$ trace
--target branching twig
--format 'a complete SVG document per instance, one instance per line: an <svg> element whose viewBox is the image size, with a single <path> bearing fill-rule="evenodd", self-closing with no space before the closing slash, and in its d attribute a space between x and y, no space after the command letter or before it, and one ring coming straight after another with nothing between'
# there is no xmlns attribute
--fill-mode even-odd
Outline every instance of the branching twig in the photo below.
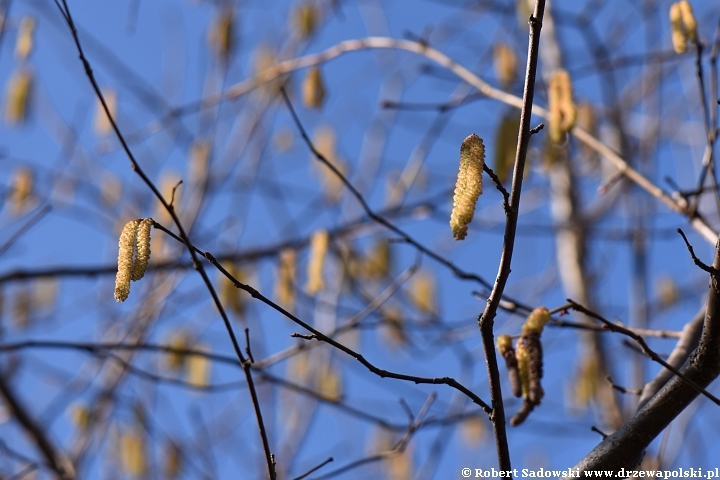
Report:
<svg viewBox="0 0 720 480"><path fill-rule="evenodd" d="M682 237L684 241L692 259L696 266L709 273L714 277L717 278L720 276L720 271L719 271L708 265L703 262L695 255L694 250L683 231L678 227L677 231Z"/></svg>
<svg viewBox="0 0 720 480"><path fill-rule="evenodd" d="M702 394L715 403L720 406L720 400L699 385L694 381L686 376L677 369L668 363L649 347L643 338L639 335L626 328L611 322L595 312L586 308L570 299L567 299L571 308L584 314L600 321L611 331L625 335L633 339L647 356L664 367L683 380L690 386L698 392Z"/></svg>
<svg viewBox="0 0 720 480"><path fill-rule="evenodd" d="M530 124L538 59L540 36L545 6L545 0L536 0L534 11L528 22L530 27L527 63L523 99L521 107L520 128L514 166L512 185L509 203L506 213L506 223L501 258L497 277L485 309L478 319L485 354L493 411L491 418L493 427L500 470L511 471L510 455L507 441L505 416L493 333L494 321L507 282L511 271L511 263L514 246L520 203L523 176L530 137Z"/></svg>
<svg viewBox="0 0 720 480"><path fill-rule="evenodd" d="M66 23L69 28L87 77L123 149L131 163L132 170L137 173L170 215L177 227L183 244L188 248L195 268L201 276L222 318L239 361L243 367L244 373L247 380L263 446L270 480L275 480L276 476L275 463L271 454L268 440L257 395L252 378L250 363L246 361L227 315L211 282L202 264L198 259L197 254L172 204L167 201L146 174L135 158L117 124L111 112L96 80L90 64L85 55L71 14L66 0L54 0Z"/></svg>

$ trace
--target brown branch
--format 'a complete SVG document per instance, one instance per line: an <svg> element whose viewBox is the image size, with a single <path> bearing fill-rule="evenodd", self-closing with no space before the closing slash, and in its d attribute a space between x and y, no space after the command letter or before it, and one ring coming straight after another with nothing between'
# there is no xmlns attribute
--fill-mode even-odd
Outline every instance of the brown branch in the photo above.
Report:
<svg viewBox="0 0 720 480"><path fill-rule="evenodd" d="M494 321L511 269L511 263L516 233L520 202L523 176L530 137L530 124L538 59L540 36L545 6L545 0L536 0L534 12L529 21L530 32L529 37L528 56L517 146L509 204L506 213L505 233L497 278L484 311L478 319L485 354L493 411L491 417L494 433L499 466L499 470L511 471L511 464L506 432L506 424L497 359L495 350L493 329Z"/></svg>

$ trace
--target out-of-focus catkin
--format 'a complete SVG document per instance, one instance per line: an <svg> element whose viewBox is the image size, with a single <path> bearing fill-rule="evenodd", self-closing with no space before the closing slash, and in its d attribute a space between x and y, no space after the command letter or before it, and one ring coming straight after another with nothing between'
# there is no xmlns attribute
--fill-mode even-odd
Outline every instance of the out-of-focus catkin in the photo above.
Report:
<svg viewBox="0 0 720 480"><path fill-rule="evenodd" d="M226 63L232 53L234 45L235 25L235 13L233 9L229 8L225 8L218 16L213 23L208 33L208 43L222 61Z"/></svg>
<svg viewBox="0 0 720 480"><path fill-rule="evenodd" d="M697 40L697 22L695 17L691 6L688 0L682 0L679 2L681 16L684 27L687 37L688 41L695 43Z"/></svg>
<svg viewBox="0 0 720 480"><path fill-rule="evenodd" d="M317 6L313 3L306 1L301 4L293 10L291 20L302 38L307 38L313 35L316 30L319 19L320 13Z"/></svg>
<svg viewBox="0 0 720 480"><path fill-rule="evenodd" d="M292 311L294 306L295 292L294 288L296 279L296 252L291 249L283 249L279 254L279 264L277 269L274 292L278 302L286 309Z"/></svg>
<svg viewBox="0 0 720 480"><path fill-rule="evenodd" d="M6 88L5 105L5 120L8 125L16 125L22 123L26 120L30 102L33 74L29 69L21 68L12 75L9 80Z"/></svg>
<svg viewBox="0 0 720 480"><path fill-rule="evenodd" d="M499 43L494 46L493 52L495 72L499 82L504 88L509 86L517 78L517 57L512 47L504 43Z"/></svg>
<svg viewBox="0 0 720 480"><path fill-rule="evenodd" d="M36 22L34 18L29 16L25 16L21 20L18 30L15 47L15 55L17 59L23 61L27 59L32 51L33 47L33 39Z"/></svg>
<svg viewBox="0 0 720 480"><path fill-rule="evenodd" d="M96 103L96 107L94 129L98 136L108 136L112 131L112 125L104 108L99 98ZM117 94L115 90L111 89L103 89L102 92L108 110L113 120L117 119Z"/></svg>
<svg viewBox="0 0 720 480"><path fill-rule="evenodd" d="M324 103L326 91L320 70L317 66L310 68L303 83L303 102L306 108L321 109Z"/></svg>
<svg viewBox="0 0 720 480"><path fill-rule="evenodd" d="M308 262L306 291L309 295L313 295L324 289L323 272L324 261L329 245L329 233L325 230L319 230L313 234L310 243L310 254Z"/></svg>
<svg viewBox="0 0 720 480"><path fill-rule="evenodd" d="M472 220L478 198L482 192L482 174L485 158L485 151L482 139L475 134L471 134L463 141L460 151L460 166L454 193L450 224L455 240L463 240L467 234L467 226Z"/></svg>
<svg viewBox="0 0 720 480"><path fill-rule="evenodd" d="M557 143L561 141L566 133L570 131L574 125L576 120L577 112L573 99L571 80L567 71L560 69L555 72L552 76L549 83L548 99L549 115L548 119L549 127L549 136L552 141Z"/></svg>
<svg viewBox="0 0 720 480"><path fill-rule="evenodd" d="M671 25L671 30L673 47L676 53L679 54L685 53L686 50L687 36L682 18L681 8L679 3L673 3L670 8L669 13Z"/></svg>
<svg viewBox="0 0 720 480"><path fill-rule="evenodd" d="M32 193L34 181L34 176L33 171L23 166L16 169L13 173L11 180L10 191L8 195L8 200L13 214L18 215L27 209L32 203L33 195Z"/></svg>
<svg viewBox="0 0 720 480"><path fill-rule="evenodd" d="M676 53L681 54L687 52L687 42L697 43L697 21L694 15L692 7L688 0L682 0L672 4L669 11L669 16L671 24L671 32L673 47Z"/></svg>

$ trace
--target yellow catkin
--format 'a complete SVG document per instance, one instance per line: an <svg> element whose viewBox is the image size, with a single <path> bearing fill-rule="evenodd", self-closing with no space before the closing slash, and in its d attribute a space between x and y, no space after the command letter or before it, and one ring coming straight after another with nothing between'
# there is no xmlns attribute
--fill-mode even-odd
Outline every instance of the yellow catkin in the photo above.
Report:
<svg viewBox="0 0 720 480"><path fill-rule="evenodd" d="M371 279L381 279L389 274L391 267L391 260L390 247L388 241L385 239L378 239L374 243L368 256L363 263L362 268L363 275Z"/></svg>
<svg viewBox="0 0 720 480"><path fill-rule="evenodd" d="M484 442L488 435L487 420L483 419L478 416L472 416L463 421L460 426L460 431L463 442L470 447L477 448Z"/></svg>
<svg viewBox="0 0 720 480"><path fill-rule="evenodd" d="M450 223L454 239L461 240L467 236L467 226L473 218L476 203L482 191L482 174L485 157L485 151L482 139L475 134L471 134L462 143L460 151L460 166L455 188Z"/></svg>
<svg viewBox="0 0 720 480"><path fill-rule="evenodd" d="M211 364L209 360L206 356L197 354L191 354L187 356L187 360L185 364L186 368L186 380L188 384L200 388L205 387L209 384L210 376L210 370ZM210 350L208 346L202 343L198 343L193 346L193 350L201 352L209 352Z"/></svg>
<svg viewBox="0 0 720 480"><path fill-rule="evenodd" d="M295 294L296 272L296 254L294 250L290 249L284 249L279 254L279 264L277 269L274 293L277 300L285 309L292 310L294 306Z"/></svg>
<svg viewBox="0 0 720 480"><path fill-rule="evenodd" d="M234 47L235 23L235 12L230 8L224 8L216 18L211 27L208 33L208 43L222 61L226 62L231 55Z"/></svg>
<svg viewBox="0 0 720 480"><path fill-rule="evenodd" d="M233 282L221 272L219 272L219 282L220 286L219 290L220 300L224 306L234 313L236 319L243 320L245 311L245 307L244 292L237 288ZM234 263L228 262L223 262L223 266L230 275L242 283L246 283L246 273Z"/></svg>
<svg viewBox="0 0 720 480"><path fill-rule="evenodd" d="M197 141L192 144L190 151L188 166L189 177L190 181L197 185L206 179L209 165L210 151L210 142L206 141Z"/></svg>
<svg viewBox="0 0 720 480"><path fill-rule="evenodd" d="M681 0L679 3L681 17L687 37L688 41L695 43L697 40L697 22L695 17L693 11L692 7L688 0Z"/></svg>
<svg viewBox="0 0 720 480"><path fill-rule="evenodd" d="M597 134L597 126L598 122L595 110L592 105L588 102L583 101L578 104L577 109L577 118L576 125L585 130L595 137ZM600 158L596 150L593 149L582 143L582 150L589 165L594 171L600 168Z"/></svg>
<svg viewBox="0 0 720 480"><path fill-rule="evenodd" d="M687 35L683 21L680 3L672 3L669 11L669 15L671 24L671 30L673 47L676 53L679 54L685 53L687 48Z"/></svg>
<svg viewBox="0 0 720 480"><path fill-rule="evenodd" d="M307 38L313 35L317 28L319 17L319 13L317 7L313 4L309 2L304 2L292 11L292 22L302 38Z"/></svg>
<svg viewBox="0 0 720 480"><path fill-rule="evenodd" d="M306 291L309 295L313 295L324 289L323 272L323 266L325 257L328 250L329 242L329 233L325 230L319 230L313 234L310 243L310 255L308 261Z"/></svg>
<svg viewBox="0 0 720 480"><path fill-rule="evenodd" d="M303 95L303 102L306 108L321 109L324 103L326 92L320 69L316 66L309 69L306 77L303 83L302 89Z"/></svg>
<svg viewBox="0 0 720 480"><path fill-rule="evenodd" d="M145 441L143 433L136 427L124 432L121 437L121 447L120 452L123 468L125 472L134 477L142 477L145 473L146 466Z"/></svg>
<svg viewBox="0 0 720 480"><path fill-rule="evenodd" d="M560 69L555 72L551 78L549 84L548 99L549 115L548 119L549 127L549 136L552 141L557 143L561 141L566 133L570 131L575 123L577 114L576 107L574 103L571 83L569 75L565 70Z"/></svg>
<svg viewBox="0 0 720 480"><path fill-rule="evenodd" d="M69 413L70 420L78 430L85 431L92 423L92 413L88 406L83 404L73 404L68 411Z"/></svg>
<svg viewBox="0 0 720 480"><path fill-rule="evenodd" d="M324 125L318 128L315 132L313 142L317 151L344 176L347 174L347 166L345 162L339 158L336 152L336 138L334 130L331 126ZM331 203L337 203L340 199L344 190L344 186L342 181L336 173L331 170L328 166L318 161L312 153L311 155L311 163L320 176L321 182L327 201Z"/></svg>
<svg viewBox="0 0 720 480"><path fill-rule="evenodd" d="M153 223L152 218L146 218L141 220L137 228L136 241L136 255L133 264L131 278L134 281L141 279L145 274L149 261L151 253L151 241L150 234Z"/></svg>
<svg viewBox="0 0 720 480"><path fill-rule="evenodd" d="M506 87L513 83L517 76L517 70L518 66L517 57L512 47L504 43L499 43L494 46L493 52L495 73L501 86Z"/></svg>
<svg viewBox="0 0 720 480"><path fill-rule="evenodd" d="M116 277L115 290L115 298L117 302L123 302L127 299L130 292L130 284L132 273L136 233L140 222L137 220L132 220L127 223L123 229L119 240L118 269Z"/></svg>
<svg viewBox="0 0 720 480"><path fill-rule="evenodd" d="M184 331L173 331L170 335L166 342L168 347L177 350L187 350L192 340L190 334ZM186 355L178 352L169 352L164 357L164 365L170 370L176 372L180 371L184 367Z"/></svg>
<svg viewBox="0 0 720 480"><path fill-rule="evenodd" d="M436 308L435 301L436 291L434 278L428 271L423 271L414 276L410 286L410 299L415 306L420 310L427 313L435 313Z"/></svg>
<svg viewBox="0 0 720 480"><path fill-rule="evenodd" d="M318 392L325 399L335 402L339 402L342 398L343 395L342 390L342 380L340 372L333 367L327 366L320 374L317 379L317 386Z"/></svg>
<svg viewBox="0 0 720 480"><path fill-rule="evenodd" d="M7 85L5 101L5 119L7 124L12 125L16 125L24 122L27 116L28 109L32 85L33 76L31 71L26 69L20 69L11 76Z"/></svg>
<svg viewBox="0 0 720 480"><path fill-rule="evenodd" d="M403 451L388 457L385 461L385 465L387 469L387 474L386 478L389 480L411 480L413 477L413 457L412 444L408 444Z"/></svg>
<svg viewBox="0 0 720 480"><path fill-rule="evenodd" d="M574 399L579 407L586 407L596 398L598 391L598 386L599 366L595 356L591 355L582 360L575 374L574 391Z"/></svg>
<svg viewBox="0 0 720 480"><path fill-rule="evenodd" d="M383 321L387 327L385 330L387 338L391 346L407 345L408 341L408 337L405 328L405 322L400 309L396 306L391 306L384 309L382 316Z"/></svg>
<svg viewBox="0 0 720 480"><path fill-rule="evenodd" d="M496 132L495 141L495 155L493 169L502 184L508 180L513 169L516 152L516 148L520 123L520 116L514 112L510 112L503 117ZM529 165L530 161L525 164Z"/></svg>
<svg viewBox="0 0 720 480"><path fill-rule="evenodd" d="M15 47L15 55L18 60L26 60L32 52L33 46L33 38L36 22L34 18L29 16L25 16L21 20L18 31Z"/></svg>
<svg viewBox="0 0 720 480"><path fill-rule="evenodd" d="M14 172L12 176L10 189L9 200L11 210L14 215L18 215L26 209L31 202L34 179L33 171L26 167L19 167Z"/></svg>
<svg viewBox="0 0 720 480"><path fill-rule="evenodd" d="M103 137L112 133L112 125L104 108L99 99L96 102L96 108L94 125L94 129L97 135ZM117 119L117 94L115 90L107 88L102 90L103 97L113 120Z"/></svg>
<svg viewBox="0 0 720 480"><path fill-rule="evenodd" d="M660 278L656 283L656 294L660 308L667 308L678 302L681 298L679 289L676 283L672 277L666 276Z"/></svg>

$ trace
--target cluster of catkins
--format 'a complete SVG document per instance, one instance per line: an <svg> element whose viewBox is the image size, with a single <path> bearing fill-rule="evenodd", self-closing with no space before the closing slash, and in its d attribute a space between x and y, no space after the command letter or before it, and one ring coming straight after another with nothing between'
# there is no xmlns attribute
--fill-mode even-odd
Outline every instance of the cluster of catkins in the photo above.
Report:
<svg viewBox="0 0 720 480"><path fill-rule="evenodd" d="M119 302L123 302L128 298L130 290L130 281L137 281L143 277L147 268L150 256L150 231L154 221L150 218L132 220L126 224L122 231L119 241L118 268L115 287L115 299Z"/></svg>
<svg viewBox="0 0 720 480"><path fill-rule="evenodd" d="M672 35L672 41L675 52L679 54L686 52L688 41L693 43L697 41L697 23L690 3L686 0L682 0L671 5L669 13L671 23Z"/></svg>
<svg viewBox="0 0 720 480"><path fill-rule="evenodd" d="M499 335L497 342L499 352L505 361L511 387L513 394L517 397L523 397L523 403L520 409L510 421L511 425L515 426L521 424L535 407L541 403L544 393L541 383L543 372L542 346L540 340L543 327L550 319L550 313L546 307L538 307L532 311L523 325L521 335L513 349L512 338L508 335Z"/></svg>

